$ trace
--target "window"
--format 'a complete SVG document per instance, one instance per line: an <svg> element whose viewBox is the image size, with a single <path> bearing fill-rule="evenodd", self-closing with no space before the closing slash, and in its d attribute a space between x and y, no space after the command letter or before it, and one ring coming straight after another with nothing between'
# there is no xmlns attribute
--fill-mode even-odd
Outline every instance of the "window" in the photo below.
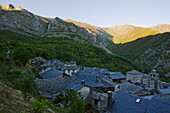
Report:
<svg viewBox="0 0 170 113"><path fill-rule="evenodd" d="M140 103L141 99L137 98L139 99L136 99L136 103Z"/></svg>

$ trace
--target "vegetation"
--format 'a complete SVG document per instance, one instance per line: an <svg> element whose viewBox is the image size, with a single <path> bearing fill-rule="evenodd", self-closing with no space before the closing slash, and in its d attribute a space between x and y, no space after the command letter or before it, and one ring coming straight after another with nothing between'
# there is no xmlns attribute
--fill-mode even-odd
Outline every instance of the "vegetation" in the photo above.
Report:
<svg viewBox="0 0 170 113"><path fill-rule="evenodd" d="M84 113L85 108L85 104L83 100L81 98L80 100L81 96L80 92L76 92L74 89L70 89L64 88L65 92L66 93L61 96L61 100L63 100L62 103L65 107L67 107L71 106L71 110L70 113Z"/></svg>
<svg viewBox="0 0 170 113"><path fill-rule="evenodd" d="M151 29L147 28L138 27L130 25L122 25L120 26L116 26L106 29L107 32L113 36L114 36L113 41L113 42L117 44L121 43L125 43L130 42L142 37L145 37L149 35L154 35L160 33L157 31L155 31Z"/></svg>
<svg viewBox="0 0 170 113"><path fill-rule="evenodd" d="M59 36L56 38L35 37L30 37L17 34L12 32L6 31L0 31L0 48L4 48L1 50L4 54L7 50L11 50L11 56L15 61L17 64L22 65L26 64L27 61L28 63L28 59L33 58L36 56L40 56L46 59L58 59L62 61L62 62L71 61L77 61L77 64L80 65L92 67L106 68L111 71L120 71L123 73L127 73L125 72L131 70L135 69L139 69L139 67L132 61L120 56L116 55L112 55L107 53L102 49L95 47L87 41L85 39L83 44L78 40L77 35L69 34L71 35L63 36Z"/></svg>
<svg viewBox="0 0 170 113"><path fill-rule="evenodd" d="M135 40L135 41L123 44L117 44L113 46L112 51L114 53L118 54L135 61L136 60L139 64L140 65L143 72L147 73L151 72L151 71L155 66L157 63L157 68L155 69L159 72L160 76L161 79L166 82L170 82L170 78L165 76L165 74L169 72L168 64L169 54L167 51L170 50L168 48L170 36L170 33L162 33L164 34L160 34L149 36ZM158 64L158 59L163 61L158 65L157 62Z"/></svg>
<svg viewBox="0 0 170 113"><path fill-rule="evenodd" d="M157 47L161 46L162 43L167 42L167 41L170 37L170 33L163 33L165 34L161 34L153 35L149 36L135 40L135 41L123 44L117 44L113 46L112 51L113 52L115 53L131 59L134 60L140 56L138 55L140 55L146 50L151 47Z"/></svg>

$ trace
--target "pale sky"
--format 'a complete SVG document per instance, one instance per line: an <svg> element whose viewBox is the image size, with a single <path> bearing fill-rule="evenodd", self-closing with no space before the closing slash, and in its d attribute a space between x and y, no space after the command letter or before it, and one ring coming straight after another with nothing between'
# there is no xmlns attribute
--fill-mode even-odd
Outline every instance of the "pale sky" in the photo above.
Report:
<svg viewBox="0 0 170 113"><path fill-rule="evenodd" d="M148 27L160 24L170 24L170 0L0 0L0 4L2 5L13 4L15 7L20 6L28 10L33 13L46 17L58 17L62 19L73 19L73 20L86 23L101 27L108 27L127 24L144 27Z"/></svg>

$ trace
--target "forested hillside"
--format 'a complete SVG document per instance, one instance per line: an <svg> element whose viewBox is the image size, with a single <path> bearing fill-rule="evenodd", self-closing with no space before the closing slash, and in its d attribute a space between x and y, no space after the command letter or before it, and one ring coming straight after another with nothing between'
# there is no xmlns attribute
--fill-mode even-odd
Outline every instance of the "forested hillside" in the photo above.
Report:
<svg viewBox="0 0 170 113"><path fill-rule="evenodd" d="M22 35L7 31L0 31L0 44L1 52L6 52L11 49L11 54L13 58L19 64L26 64L30 58L33 58L37 56L40 56L47 59L58 59L62 61L62 62L71 61L77 61L77 64L80 65L86 66L95 67L107 68L108 70L115 71L120 71L124 73L129 70L135 69L139 69L137 65L132 61L125 58L117 55L113 55L109 54L102 49L96 47L91 44L89 40L85 39L84 40L80 37L76 35L57 35L59 36L54 38L38 37L31 37Z"/></svg>

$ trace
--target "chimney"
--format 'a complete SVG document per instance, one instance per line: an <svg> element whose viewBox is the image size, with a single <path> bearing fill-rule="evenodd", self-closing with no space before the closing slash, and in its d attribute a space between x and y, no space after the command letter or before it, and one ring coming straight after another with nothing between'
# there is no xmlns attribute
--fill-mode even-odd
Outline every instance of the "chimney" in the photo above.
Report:
<svg viewBox="0 0 170 113"><path fill-rule="evenodd" d="M81 85L85 85L85 80L82 80L81 83Z"/></svg>
<svg viewBox="0 0 170 113"><path fill-rule="evenodd" d="M156 92L158 89L158 80L155 80L155 86L154 84L155 87Z"/></svg>
<svg viewBox="0 0 170 113"><path fill-rule="evenodd" d="M111 107L112 103L112 91L108 91L108 107Z"/></svg>
<svg viewBox="0 0 170 113"><path fill-rule="evenodd" d="M96 81L98 81L99 75L96 75Z"/></svg>
<svg viewBox="0 0 170 113"><path fill-rule="evenodd" d="M44 74L44 69L42 69L42 74Z"/></svg>

